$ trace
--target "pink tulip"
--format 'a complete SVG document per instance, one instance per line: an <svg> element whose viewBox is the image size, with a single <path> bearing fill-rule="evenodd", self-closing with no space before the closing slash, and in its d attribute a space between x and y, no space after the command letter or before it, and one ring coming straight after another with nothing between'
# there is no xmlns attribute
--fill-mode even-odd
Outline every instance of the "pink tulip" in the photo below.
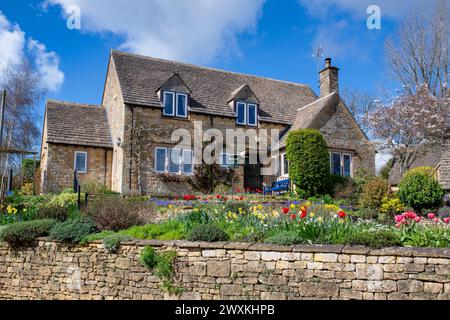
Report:
<svg viewBox="0 0 450 320"><path fill-rule="evenodd" d="M429 219L432 220L437 216L433 213L429 213L428 216Z"/></svg>
<svg viewBox="0 0 450 320"><path fill-rule="evenodd" d="M443 219L444 223L449 224L450 222L450 217L445 218Z"/></svg>
<svg viewBox="0 0 450 320"><path fill-rule="evenodd" d="M414 212L410 211L405 213L406 218L413 219L415 219L417 216Z"/></svg>
<svg viewBox="0 0 450 320"><path fill-rule="evenodd" d="M415 222L419 223L420 222L422 218L418 216L417 215L414 219Z"/></svg>
<svg viewBox="0 0 450 320"><path fill-rule="evenodd" d="M395 217L395 221L397 222L401 222L405 219L403 215L398 215L396 216Z"/></svg>
<svg viewBox="0 0 450 320"><path fill-rule="evenodd" d="M436 223L439 223L440 221L440 219L439 218L435 218L432 220Z"/></svg>

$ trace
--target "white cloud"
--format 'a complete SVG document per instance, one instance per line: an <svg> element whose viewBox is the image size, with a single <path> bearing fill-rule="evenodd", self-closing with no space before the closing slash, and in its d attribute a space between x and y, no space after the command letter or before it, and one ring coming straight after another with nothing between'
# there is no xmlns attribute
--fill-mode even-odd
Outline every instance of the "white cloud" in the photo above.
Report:
<svg viewBox="0 0 450 320"><path fill-rule="evenodd" d="M56 53L52 51L48 52L45 45L36 40L30 38L28 42L28 49L31 54L35 59L36 68L41 77L42 82L46 85L47 89L51 91L58 91L64 80L64 74L59 68L60 61L59 57Z"/></svg>
<svg viewBox="0 0 450 320"><path fill-rule="evenodd" d="M64 73L59 69L60 61L58 55L52 51L48 51L45 45L36 40L30 38L26 40L26 34L21 29L19 25L10 23L4 14L0 10L0 82L1 80L1 75L6 68L13 67L21 62L24 57L29 58L34 64L44 86L50 91L58 91L64 80Z"/></svg>
<svg viewBox="0 0 450 320"><path fill-rule="evenodd" d="M194 62L208 62L220 55L227 55L231 53L240 54L237 39L237 35L255 30L265 0L172 0L168 1L154 0L136 0L131 2L127 0L46 0L47 5L60 5L63 9L64 15L67 16L66 9L75 4L81 8L81 31L100 33L111 33L122 38L121 49L143 54L170 59Z"/></svg>

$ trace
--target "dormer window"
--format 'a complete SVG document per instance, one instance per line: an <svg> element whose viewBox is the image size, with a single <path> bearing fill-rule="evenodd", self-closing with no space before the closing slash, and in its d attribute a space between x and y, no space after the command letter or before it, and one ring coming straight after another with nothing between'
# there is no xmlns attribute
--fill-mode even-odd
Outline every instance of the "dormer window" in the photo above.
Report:
<svg viewBox="0 0 450 320"><path fill-rule="evenodd" d="M188 95L184 93L181 93L169 91L164 91L163 96L163 104L164 108L163 113L166 116L179 117L183 118L187 118L188 112Z"/></svg>
<svg viewBox="0 0 450 320"><path fill-rule="evenodd" d="M236 123L239 125L257 126L258 122L258 108L257 104L238 101L237 103L236 101L236 117L237 115Z"/></svg>

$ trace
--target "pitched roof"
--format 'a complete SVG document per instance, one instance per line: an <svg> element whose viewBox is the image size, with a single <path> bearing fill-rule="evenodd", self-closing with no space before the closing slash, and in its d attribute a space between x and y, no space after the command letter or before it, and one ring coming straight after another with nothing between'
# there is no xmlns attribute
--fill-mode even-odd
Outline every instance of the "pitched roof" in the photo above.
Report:
<svg viewBox="0 0 450 320"><path fill-rule="evenodd" d="M318 117L322 110L328 107L336 105L339 101L339 96L337 92L332 92L332 93L313 102L301 108L297 111L295 120L291 127L280 139L279 148L282 148L286 146L286 142L289 132L301 129L309 128L314 120Z"/></svg>
<svg viewBox="0 0 450 320"><path fill-rule="evenodd" d="M259 117L261 121L289 124L293 123L299 108L308 104L317 99L315 93L306 85L282 81L202 67L116 51L111 52L118 76L125 103L139 105L155 107L162 107L157 94L158 88L166 82L174 73L179 74L186 84L192 91L190 107L191 112L220 115L235 118L235 114L227 102L232 94L236 89L246 85L250 87L260 102L260 110Z"/></svg>
<svg viewBox="0 0 450 320"><path fill-rule="evenodd" d="M113 147L105 109L94 105L86 105L69 102L57 101L48 99L46 109L47 142L52 143L57 143L73 145L90 146L108 148Z"/></svg>
<svg viewBox="0 0 450 320"><path fill-rule="evenodd" d="M410 169L426 166L436 168L440 162L442 157L442 147L437 146L425 154L417 158L413 163ZM390 172L389 177L389 183L394 186L399 184L401 179L400 168L400 163L396 162Z"/></svg>

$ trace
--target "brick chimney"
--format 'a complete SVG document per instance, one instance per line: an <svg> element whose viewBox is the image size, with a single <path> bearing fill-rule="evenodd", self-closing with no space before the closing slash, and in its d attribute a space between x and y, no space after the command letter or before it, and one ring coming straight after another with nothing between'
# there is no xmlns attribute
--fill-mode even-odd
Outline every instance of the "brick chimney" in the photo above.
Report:
<svg viewBox="0 0 450 320"><path fill-rule="evenodd" d="M338 78L339 68L335 67L331 65L331 58L325 58L325 68L320 71L320 97L323 97L335 92L339 93L339 80Z"/></svg>

